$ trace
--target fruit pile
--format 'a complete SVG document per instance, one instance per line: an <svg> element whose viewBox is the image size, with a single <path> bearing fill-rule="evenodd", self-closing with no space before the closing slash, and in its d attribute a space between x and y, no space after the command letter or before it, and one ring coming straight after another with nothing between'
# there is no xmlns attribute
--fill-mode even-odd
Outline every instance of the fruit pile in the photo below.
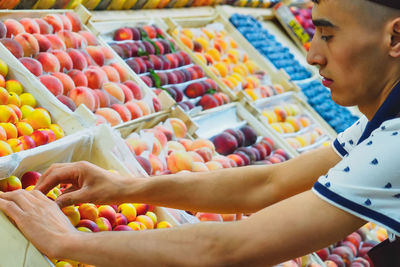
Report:
<svg viewBox="0 0 400 267"><path fill-rule="evenodd" d="M193 64L188 54L183 51L179 51L172 40L169 40L161 29L153 24L139 27L126 27L116 30L113 37L114 41L110 45L125 61L135 73L139 74L142 80L150 87L155 89L157 94L165 89L185 110L193 108L195 104L207 109L231 102L229 97L223 93L217 92L218 88L217 84L212 80L206 77L202 68L197 65Z"/></svg>
<svg viewBox="0 0 400 267"><path fill-rule="evenodd" d="M78 205L73 205L62 208L63 213L67 216L71 223L77 230L85 232L116 231L136 231L150 229L169 228L173 226L167 221L159 221L154 211L155 207L151 205L140 203L125 203L118 205L97 205L90 203L83 203ZM11 176L0 180L0 192L8 192L20 189L24 189L29 191L33 190L41 174L34 171L28 171L19 178L15 176ZM46 196L55 201L70 185L59 185L50 191ZM55 263L60 261L52 260Z"/></svg>
<svg viewBox="0 0 400 267"><path fill-rule="evenodd" d="M312 73L299 63L289 49L276 40L275 36L269 33L256 18L248 15L235 14L231 16L230 21L249 42L263 55L270 60L277 69L284 69L293 80L297 81L306 79L311 77Z"/></svg>
<svg viewBox="0 0 400 267"><path fill-rule="evenodd" d="M129 79L129 74L125 68L114 60L114 54L106 47L100 46L95 36L91 33L84 30L79 19L75 13L68 12L64 14L50 14L40 18L23 18L18 21L13 19L6 19L0 26L0 40L17 59L32 73L37 76L45 87L64 104L72 110L81 104L85 105L88 109L96 113L99 122L108 122L113 126L159 110L161 105L156 98L151 99L146 98L138 85Z"/></svg>
<svg viewBox="0 0 400 267"><path fill-rule="evenodd" d="M24 93L24 89L22 85L19 81L10 79L6 81L4 77L7 77L8 71L8 67L4 61L0 60L0 157L24 150L26 150L52 142L64 136L62 128L56 124L52 124L51 118L49 113L46 109L37 107L36 99L29 93Z"/></svg>
<svg viewBox="0 0 400 267"><path fill-rule="evenodd" d="M342 132L353 124L358 120L357 116L352 115L350 111L344 107L340 106L333 101L329 90L323 86L319 80L312 80L314 81L298 84L308 99L308 102L321 117L338 133Z"/></svg>
<svg viewBox="0 0 400 267"><path fill-rule="evenodd" d="M247 54L243 49L239 48L235 40L232 39L224 29L222 24L218 23L214 23L202 28L185 28L177 29L174 33L181 42L194 52L195 56L199 58L225 85L233 91L237 92L242 90L254 100L262 98L268 97L282 93L285 89L279 84L271 84L269 77L266 72L262 71L255 62L249 59Z"/></svg>
<svg viewBox="0 0 400 267"><path fill-rule="evenodd" d="M329 139L328 137L323 129L315 125L315 121L296 103L285 103L283 102L278 104L274 104L267 107L262 111L262 115L267 118L269 124L274 130L283 135L285 139L294 149L301 150L320 141Z"/></svg>
<svg viewBox="0 0 400 267"><path fill-rule="evenodd" d="M367 254L369 250L378 244L380 242L373 240L369 240L366 236L364 231L359 230L349 235L343 240L334 245L328 247L320 250L316 252L321 259L328 267L373 267L373 264Z"/></svg>
<svg viewBox="0 0 400 267"><path fill-rule="evenodd" d="M308 35L312 38L314 36L315 32L315 27L312 21L312 7L304 8L293 7L295 6L291 7L290 6L290 10L295 17L296 19L305 30Z"/></svg>

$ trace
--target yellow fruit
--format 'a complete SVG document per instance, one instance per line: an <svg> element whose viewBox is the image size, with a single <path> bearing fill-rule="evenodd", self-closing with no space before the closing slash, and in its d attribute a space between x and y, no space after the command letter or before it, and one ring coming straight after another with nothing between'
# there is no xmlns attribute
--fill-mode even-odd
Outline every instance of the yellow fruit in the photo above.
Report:
<svg viewBox="0 0 400 267"><path fill-rule="evenodd" d="M45 110L41 108L37 108L28 115L26 119L27 119L27 121L32 127L32 128L36 130L42 128L49 128L51 124L51 118L48 112Z"/></svg>
<svg viewBox="0 0 400 267"><path fill-rule="evenodd" d="M9 95L8 104L12 104L18 106L16 107L21 107L21 101L19 95L15 92L10 92Z"/></svg>
<svg viewBox="0 0 400 267"><path fill-rule="evenodd" d="M6 62L0 59L0 74L5 77L7 76L8 72L8 65L5 63Z"/></svg>
<svg viewBox="0 0 400 267"><path fill-rule="evenodd" d="M57 140L65 136L63 129L58 125L56 124L51 124L50 126L50 130L52 130L55 136L56 140Z"/></svg>
<svg viewBox="0 0 400 267"><path fill-rule="evenodd" d="M28 93L24 93L20 95L21 105L21 106L26 105L33 107L36 107L36 100L33 96L32 94Z"/></svg>
<svg viewBox="0 0 400 267"><path fill-rule="evenodd" d="M26 105L22 105L22 107L20 109L22 113L22 119L28 118L27 117L30 113L34 111L34 108L30 106Z"/></svg>
<svg viewBox="0 0 400 267"><path fill-rule="evenodd" d="M19 95L23 93L23 88L22 84L18 81L14 80L9 80L7 81L6 82L6 90L11 93L11 92L15 92L18 96Z"/></svg>

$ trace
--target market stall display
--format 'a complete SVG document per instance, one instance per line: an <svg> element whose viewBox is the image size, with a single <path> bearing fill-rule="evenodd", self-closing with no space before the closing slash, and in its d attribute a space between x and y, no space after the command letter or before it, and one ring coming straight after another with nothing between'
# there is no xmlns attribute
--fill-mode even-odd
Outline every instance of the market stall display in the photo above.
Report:
<svg viewBox="0 0 400 267"><path fill-rule="evenodd" d="M109 122L112 126L128 122L138 117L162 110L161 103L157 97L120 61L110 48L98 41L96 37L82 24L79 18L75 13L67 12L50 13L46 12L22 13L8 13L0 13L7 33L6 37L1 40L2 44L31 72L32 79L37 79L62 103L72 110L81 104L96 115L91 117L99 123Z"/></svg>
<svg viewBox="0 0 400 267"><path fill-rule="evenodd" d="M183 108L188 111L196 106L207 109L222 105L230 102L235 96L229 91L225 91L213 80L208 77L200 66L194 63L186 52L179 49L175 44L174 40L162 29L167 27L161 20L137 20L123 21L101 22L91 24L96 31L101 33L100 35L116 52L143 81L158 94L165 91Z"/></svg>

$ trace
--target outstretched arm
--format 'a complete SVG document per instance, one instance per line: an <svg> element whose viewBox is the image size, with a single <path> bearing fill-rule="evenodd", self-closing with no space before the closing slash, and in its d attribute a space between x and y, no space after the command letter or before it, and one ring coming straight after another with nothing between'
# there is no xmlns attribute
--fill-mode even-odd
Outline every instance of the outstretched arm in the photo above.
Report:
<svg viewBox="0 0 400 267"><path fill-rule="evenodd" d="M106 171L87 163L80 163L58 164L50 168L41 178L35 188L45 193L60 183L73 183L76 191L62 194L57 201L62 206L87 202L99 204L114 204L126 202L145 203L187 210L197 210L222 213L254 212L288 197L310 189L317 179L324 174L341 159L330 147L325 147L302 155L296 158L280 164L256 166L226 169L211 172L189 173L180 173L171 175L146 178L123 177Z"/></svg>
<svg viewBox="0 0 400 267"><path fill-rule="evenodd" d="M310 191L305 192L280 202L252 215L248 220L226 223L202 223L160 230L152 230L136 232L104 232L95 234L78 232L71 225L56 205L38 192L28 192L20 190L15 192L0 194L0 208L13 218L26 237L41 251L52 258L70 259L99 266L214 266L268 266L309 253L341 239L364 224L364 221L333 206L322 200Z"/></svg>

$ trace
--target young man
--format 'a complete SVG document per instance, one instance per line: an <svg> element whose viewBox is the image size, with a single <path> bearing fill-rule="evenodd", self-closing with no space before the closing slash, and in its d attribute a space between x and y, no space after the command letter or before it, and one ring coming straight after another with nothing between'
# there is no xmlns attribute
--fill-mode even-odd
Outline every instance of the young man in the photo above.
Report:
<svg viewBox="0 0 400 267"><path fill-rule="evenodd" d="M318 65L325 84L331 88L333 100L342 105L358 105L365 116L338 137L333 146L302 155L285 163L269 166L255 166L223 170L207 173L179 174L147 179L117 176L87 163L55 164L39 180L35 191L27 192L22 190L0 194L0 208L13 219L24 234L41 251L52 258L66 258L101 266L269 266L320 249L341 239L361 226L367 221L374 221L400 237L400 180L397 153L400 149L400 88L400 8L398 1L380 0L321 0L316 2L313 12L313 18L317 28L308 57L309 64ZM138 232L105 232L93 234L79 232L72 226L54 202L47 199L40 191L45 192L60 183L72 183L75 190L59 196L58 204L64 206L82 202L105 203L140 202L182 209L224 213L255 212L250 218L242 221L226 223L203 223L178 227L170 229Z"/></svg>

